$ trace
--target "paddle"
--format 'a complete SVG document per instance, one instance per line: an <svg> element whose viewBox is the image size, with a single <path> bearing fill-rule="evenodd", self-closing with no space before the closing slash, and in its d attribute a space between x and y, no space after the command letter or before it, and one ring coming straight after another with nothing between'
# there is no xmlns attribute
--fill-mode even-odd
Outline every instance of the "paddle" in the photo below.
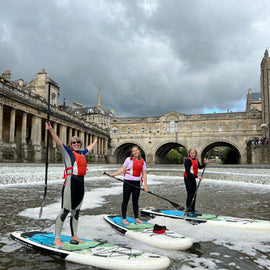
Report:
<svg viewBox="0 0 270 270"><path fill-rule="evenodd" d="M48 162L49 138L49 130L47 130L46 137L47 142L46 149L46 154L45 171L45 178L44 193L42 202L39 214L39 218L41 218L44 205L45 205L45 200L47 192L47 185L48 167ZM49 81L48 88L48 102L47 119L47 124L50 120L50 87L51 85Z"/></svg>
<svg viewBox="0 0 270 270"><path fill-rule="evenodd" d="M195 191L194 195L190 204L187 208L183 216L184 220L193 203L196 197L201 181L200 178L196 187L196 191ZM202 178L206 167L206 163L205 165L202 172L201 176ZM209 154L207 159L209 159L210 155L210 152Z"/></svg>
<svg viewBox="0 0 270 270"><path fill-rule="evenodd" d="M156 194L151 192L152 191L147 191L149 192L145 192L147 193L155 196L159 198L167 201L177 209L180 210L184 210L184 207L168 199ZM115 178L117 180L130 185L134 187L143 191L144 191L144 189L137 186L135 186L126 182L123 180L119 178L115 177L112 177ZM104 174L108 176L111 176L105 172L102 174Z"/></svg>

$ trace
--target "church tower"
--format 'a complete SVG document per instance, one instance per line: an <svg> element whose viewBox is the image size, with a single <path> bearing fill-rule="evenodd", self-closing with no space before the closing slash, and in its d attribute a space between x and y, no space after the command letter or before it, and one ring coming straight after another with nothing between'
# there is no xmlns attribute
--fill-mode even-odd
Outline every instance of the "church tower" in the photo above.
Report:
<svg viewBox="0 0 270 270"><path fill-rule="evenodd" d="M270 65L270 60L268 52L266 48L264 55L264 56L261 62L261 74L260 78L261 88L262 110L262 126L263 130L262 131L265 137L270 137L270 131L269 127L270 123L270 71L269 73Z"/></svg>
<svg viewBox="0 0 270 270"><path fill-rule="evenodd" d="M101 93L100 88L99 86L98 92L97 105L95 106L101 109L103 108L101 97Z"/></svg>

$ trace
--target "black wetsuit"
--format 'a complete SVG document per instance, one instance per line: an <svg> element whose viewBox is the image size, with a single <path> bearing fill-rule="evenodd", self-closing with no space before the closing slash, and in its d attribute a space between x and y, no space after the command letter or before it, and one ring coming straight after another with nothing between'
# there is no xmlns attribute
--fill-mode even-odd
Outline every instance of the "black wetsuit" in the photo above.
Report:
<svg viewBox="0 0 270 270"><path fill-rule="evenodd" d="M80 210L84 195L84 175L78 175L72 174L74 169L69 169L64 173L68 174L65 179L65 182L62 189L62 196L61 211L58 216L56 220L55 228L55 232L56 238L60 238L63 225L66 218L69 212L71 213L70 226L72 236L77 236L77 231L79 215ZM64 145L60 150L62 154L64 160L65 168L69 168L73 166L76 160L74 155L72 151ZM86 155L88 153L88 149L85 149L78 152L82 155Z"/></svg>
<svg viewBox="0 0 270 270"><path fill-rule="evenodd" d="M194 212L195 211L196 195L193 202L193 204L192 201L196 191L197 186L196 179L199 176L194 174L193 175L192 164L192 163L190 159L188 158L186 158L184 162L185 172L186 172L186 176L184 176L184 181L186 188L187 193L186 206L188 211L190 212ZM198 168L200 169L204 168L205 164L201 165L198 160Z"/></svg>

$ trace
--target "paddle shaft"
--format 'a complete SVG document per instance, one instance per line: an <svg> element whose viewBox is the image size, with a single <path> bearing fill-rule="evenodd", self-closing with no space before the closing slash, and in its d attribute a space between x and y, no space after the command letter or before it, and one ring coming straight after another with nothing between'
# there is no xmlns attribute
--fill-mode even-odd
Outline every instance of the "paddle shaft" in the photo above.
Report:
<svg viewBox="0 0 270 270"><path fill-rule="evenodd" d="M47 193L47 187L48 169L48 162L49 144L49 130L47 130L46 137L46 153L45 170L45 176L44 193L41 207L40 210L39 217L40 219L42 215L42 211L45 204L45 200ZM49 81L48 86L48 101L47 118L47 124L50 120L50 87L51 85Z"/></svg>
<svg viewBox="0 0 270 270"><path fill-rule="evenodd" d="M165 200L173 205L176 209L181 210L185 209L184 208L184 207L174 202L173 202L170 200L161 196L150 191L145 192L148 193L161 199ZM116 177L112 177L115 178L117 180L127 184L143 191L145 191L144 189L137 186L135 186L127 182L126 182L122 179ZM110 176L110 175L105 172L104 173L105 175Z"/></svg>

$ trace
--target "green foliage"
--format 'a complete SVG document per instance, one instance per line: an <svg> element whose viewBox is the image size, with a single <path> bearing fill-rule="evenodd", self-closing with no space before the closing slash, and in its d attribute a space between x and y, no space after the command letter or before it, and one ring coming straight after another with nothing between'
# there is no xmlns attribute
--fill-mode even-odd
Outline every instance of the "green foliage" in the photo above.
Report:
<svg viewBox="0 0 270 270"><path fill-rule="evenodd" d="M183 158L181 154L176 150L175 149L171 149L167 155L166 156L166 163L171 164L179 164L183 163Z"/></svg>
<svg viewBox="0 0 270 270"><path fill-rule="evenodd" d="M183 147L179 147L178 151L182 157L182 163L184 159L186 156L187 158L188 153L187 149Z"/></svg>
<svg viewBox="0 0 270 270"><path fill-rule="evenodd" d="M221 152L220 151L219 157L221 160L223 164L236 164L237 162L237 154L235 150L231 148L227 147Z"/></svg>

